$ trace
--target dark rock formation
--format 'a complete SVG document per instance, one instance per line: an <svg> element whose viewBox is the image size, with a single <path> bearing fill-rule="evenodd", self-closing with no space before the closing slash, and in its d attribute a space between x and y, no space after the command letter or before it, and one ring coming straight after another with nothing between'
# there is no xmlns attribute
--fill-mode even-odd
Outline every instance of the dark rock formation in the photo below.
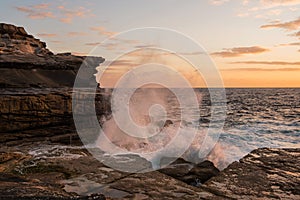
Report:
<svg viewBox="0 0 300 200"><path fill-rule="evenodd" d="M218 195L222 195L224 198L239 199L300 199L300 149L272 149L264 148L262 149L258 149L253 151L238 162L234 162L218 175L212 178L202 186L206 190Z"/></svg>
<svg viewBox="0 0 300 200"><path fill-rule="evenodd" d="M1 127L0 132L0 143L5 143L11 145L17 144L21 141L25 142L28 141L46 141L57 142L67 144L78 144L79 137L76 132L72 115L72 90L65 88L57 89L42 88L44 89L24 89L2 90L0 96L0 123ZM95 100L97 116L109 116L110 108L109 100L100 94L97 94ZM84 96L81 103L84 104Z"/></svg>
<svg viewBox="0 0 300 200"><path fill-rule="evenodd" d="M0 87L11 88L42 87L54 88L55 87L73 87L76 76L79 69L81 67L86 70L87 73L91 74L95 74L96 72L95 68L105 59L96 57L90 57L67 55L47 55L25 54L20 54L20 55L11 53L13 54L0 54ZM88 81L95 85L97 84L93 76L93 79Z"/></svg>
<svg viewBox="0 0 300 200"><path fill-rule="evenodd" d="M19 148L4 149L5 153L0 154L1 166L0 172L3 178L0 181L0 197L12 197L21 199L27 196L35 197L48 196L52 193L54 198L58 196L66 198L81 196L91 195L95 193L102 194L109 199L198 199L202 189L188 185L181 181L157 172L139 173L135 174L122 172L108 167L89 155L85 149L74 149L65 147L60 149L45 149L43 153L32 155L27 154L23 146L23 152L14 152ZM28 148L32 150L37 148L41 151L43 147L36 147L32 144ZM63 154L68 155L73 155L72 160ZM6 191L14 191L10 194Z"/></svg>
<svg viewBox="0 0 300 200"><path fill-rule="evenodd" d="M198 186L204 183L212 177L216 176L219 172L219 170L215 167L213 163L209 161L205 161L198 164L196 164L183 160L185 159L179 158L168 166L164 168L159 170L160 172L165 174L182 181L190 185L197 186Z"/></svg>
<svg viewBox="0 0 300 200"><path fill-rule="evenodd" d="M12 145L21 141L33 141L46 140L55 142L68 143L78 140L72 117L72 88L79 68L90 76L85 79L79 79L87 86L96 87L97 83L93 75L96 71L95 69L104 59L100 57L92 57L74 56L69 53L63 53L55 55L46 48L46 44L38 39L35 39L32 35L28 35L24 28L2 23L0 25L0 127L0 142L5 143L9 142ZM110 110L108 103L101 94L96 94L97 114L101 115Z"/></svg>
<svg viewBox="0 0 300 200"><path fill-rule="evenodd" d="M53 55L53 53L46 48L46 43L42 42L38 39L34 38L32 35L28 35L24 28L22 27L17 27L13 25L10 24L0 23L0 54L25 54L23 53L32 54L49 55Z"/></svg>
<svg viewBox="0 0 300 200"><path fill-rule="evenodd" d="M300 157L300 149L259 149L252 152L238 162L234 163L214 177L198 187L194 187L172 177L159 172L139 173L135 174L122 172L108 167L104 165L93 157L84 149L68 147L59 147L46 148L48 144L42 144L42 146L35 146L31 144L30 146L0 148L0 168L0 199L7 197L14 199L26 199L26 197L52 197L48 199L60 198L67 199L78 198L82 195L87 196L95 193L102 194L108 199L215 199L219 200L230 199L299 199L300 195L299 192L300 170L298 165ZM29 154L25 151L32 151L38 149L39 153L35 154ZM187 163L180 159L178 159L177 164ZM205 165L211 165L206 162ZM180 174L182 170L177 173Z"/></svg>
<svg viewBox="0 0 300 200"><path fill-rule="evenodd" d="M74 82L78 69L82 66L90 74L96 73L95 68L105 60L103 58L99 57L74 56L69 53L62 53L55 55L49 50L46 47L46 43L39 40L30 35L28 35L24 28L8 24L0 23L0 87L13 87L18 88L31 87L47 87L51 88L56 87L73 87ZM94 76L93 78L93 83L96 84Z"/></svg>

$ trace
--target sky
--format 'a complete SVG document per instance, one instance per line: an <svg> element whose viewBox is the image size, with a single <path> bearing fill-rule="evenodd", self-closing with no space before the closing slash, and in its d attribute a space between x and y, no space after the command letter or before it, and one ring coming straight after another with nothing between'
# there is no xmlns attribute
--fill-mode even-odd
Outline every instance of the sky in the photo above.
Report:
<svg viewBox="0 0 300 200"><path fill-rule="evenodd" d="M77 55L93 55L105 57L108 66L99 80L104 87L114 87L122 75L141 64L155 62L170 66L177 70L195 87L204 87L209 85L207 79L212 79L216 72L201 72L215 66L225 87L300 87L300 0L175 0L55 0L49 1L29 0L25 1L17 0L3 0L0 4L0 16L1 22L24 26L27 32L46 42L49 49L55 53L64 52L71 52ZM201 77L191 63L206 67L200 69ZM142 27L157 27L164 31L158 32ZM205 60L209 57L212 61Z"/></svg>

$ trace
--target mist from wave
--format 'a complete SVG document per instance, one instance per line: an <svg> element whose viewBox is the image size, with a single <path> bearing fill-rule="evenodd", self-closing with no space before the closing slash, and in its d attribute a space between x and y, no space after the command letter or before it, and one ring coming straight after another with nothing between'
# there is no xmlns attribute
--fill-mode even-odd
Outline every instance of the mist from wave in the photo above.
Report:
<svg viewBox="0 0 300 200"><path fill-rule="evenodd" d="M208 89L194 89L199 103L199 108L196 109L193 105L186 109L190 117L182 119L182 108L175 95L167 89L158 88L154 89L146 88L137 90L130 100L129 108L132 119L137 125L149 127L149 134L161 132L153 137L143 138L135 138L129 135L118 127L113 118L106 121L103 126L106 137L115 145L127 151L134 152L138 154L152 152L165 147L175 136L179 128L185 131L187 137L191 137L191 132L195 133L194 138L186 138L182 143L190 142L189 146L181 157L193 162L199 162L205 159L211 160L218 168L223 169L234 161L238 160L254 149L261 147L269 147L292 148L300 147L300 89L226 89L226 104L227 108L225 124L216 144L208 133L208 127L213 128L214 121L211 121L212 106ZM164 107L165 111L155 116L149 114L149 110L153 104L158 104ZM97 141L98 146L112 154L117 152L113 147L104 145L103 138L99 137ZM203 150L203 141L213 144L213 150L205 153L205 157L199 157L199 152ZM158 159L150 156L148 160ZM176 151L176 144L173 150Z"/></svg>

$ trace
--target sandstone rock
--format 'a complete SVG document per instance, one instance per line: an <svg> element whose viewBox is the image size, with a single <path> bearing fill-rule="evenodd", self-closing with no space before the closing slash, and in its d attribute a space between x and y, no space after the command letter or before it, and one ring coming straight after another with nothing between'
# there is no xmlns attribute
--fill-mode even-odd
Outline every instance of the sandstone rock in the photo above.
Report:
<svg viewBox="0 0 300 200"><path fill-rule="evenodd" d="M32 36L27 34L24 28L8 24L0 23L0 30L1 35L0 42L1 46L0 49L0 88L1 92L0 97L0 142L13 144L19 141L30 140L34 141L41 140L58 141L60 138L65 144L71 137L76 144L78 139L73 122L72 115L72 106L71 93L78 70L82 66L88 75L90 73L90 79L83 79L84 86L91 86L96 87L97 83L93 75L96 71L95 68L105 60L100 57L90 57L74 56L69 53L55 55L46 48L46 43L40 41ZM100 110L106 107L107 103L102 102L101 95L97 93L97 115L105 112Z"/></svg>
<svg viewBox="0 0 300 200"><path fill-rule="evenodd" d="M38 140L46 140L67 143L76 143L79 139L77 135L72 116L72 89L45 89L15 89L8 91L2 90L0 94L0 123L1 127L0 132L0 143L12 143L27 140L31 141ZM96 95L97 113L100 116L110 114L106 112L110 110L109 100L104 98L100 95ZM79 107L79 104L85 105L84 96L82 102L77 102Z"/></svg>
<svg viewBox="0 0 300 200"><path fill-rule="evenodd" d="M5 41L5 39L8 40L10 39L10 35L6 33L2 35L1 38L3 38Z"/></svg>
<svg viewBox="0 0 300 200"><path fill-rule="evenodd" d="M24 28L22 27L17 27L18 31L17 29L18 33L19 34L21 35L24 36L28 35Z"/></svg>
<svg viewBox="0 0 300 200"><path fill-rule="evenodd" d="M38 39L37 39L32 36L27 34L27 33L23 27L17 27L11 24L0 23L0 31L1 35L0 42L5 42L6 44L7 49L5 52L7 53L14 54L17 49L21 50L22 53L28 54L38 54L35 52L43 53L44 55L51 54L53 53L46 48L46 43L42 42ZM41 50L37 51L37 48L42 48L42 52Z"/></svg>

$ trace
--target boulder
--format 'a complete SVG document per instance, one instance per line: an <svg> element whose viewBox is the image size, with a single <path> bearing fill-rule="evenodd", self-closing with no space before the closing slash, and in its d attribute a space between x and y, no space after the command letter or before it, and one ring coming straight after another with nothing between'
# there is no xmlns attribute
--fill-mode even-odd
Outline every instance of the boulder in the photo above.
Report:
<svg viewBox="0 0 300 200"><path fill-rule="evenodd" d="M177 179L186 183L193 186L199 186L204 183L211 178L215 176L219 173L219 170L215 167L213 163L209 161L204 161L200 163L196 164L183 160L185 159L179 158L172 163L168 166L164 168L159 170L160 172ZM163 160L167 160L168 159L163 159L162 162L164 162Z"/></svg>

